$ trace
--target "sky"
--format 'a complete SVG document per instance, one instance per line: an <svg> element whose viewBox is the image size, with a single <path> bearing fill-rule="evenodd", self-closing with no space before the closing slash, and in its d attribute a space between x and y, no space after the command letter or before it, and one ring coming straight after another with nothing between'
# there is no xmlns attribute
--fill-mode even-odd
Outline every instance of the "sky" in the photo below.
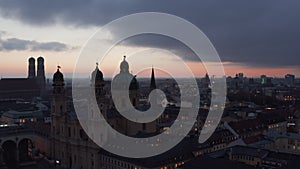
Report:
<svg viewBox="0 0 300 169"><path fill-rule="evenodd" d="M82 49L91 36L102 26L123 16L139 12L160 12L172 14L185 19L195 25L206 34L218 52L227 75L233 76L242 71L246 76L257 77L264 74L274 77L281 77L288 73L300 76L300 40L300 19L300 1L294 0L193 0L181 1L167 0L161 1L155 0L151 1L141 0L67 0L61 1L39 0L12 0L8 1L0 1L0 77L27 77L27 61L29 57L35 57L44 56L47 75L49 79L56 70L57 65L61 65L63 71L67 76L71 77L78 57ZM158 67L167 65L171 72L178 76L188 76L179 65L183 60L197 77L206 74L203 65L189 48L180 42L170 38L156 35L144 35L130 38L114 47L106 57L107 62L101 62L99 67L107 77L113 76L119 69L118 64L123 60L123 55L127 55L131 73L146 77L151 67ZM89 66L83 72L87 77L94 68ZM91 62L98 62L97 57ZM158 76L165 74L158 71Z"/></svg>

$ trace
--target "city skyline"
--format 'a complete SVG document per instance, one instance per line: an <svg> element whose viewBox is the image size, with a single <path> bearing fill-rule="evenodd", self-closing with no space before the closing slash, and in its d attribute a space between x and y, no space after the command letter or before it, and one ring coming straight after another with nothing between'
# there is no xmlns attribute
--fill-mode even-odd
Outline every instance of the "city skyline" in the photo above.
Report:
<svg viewBox="0 0 300 169"><path fill-rule="evenodd" d="M300 167L300 33L300 1L290 0L225 0L156 1L138 0L85 0L44 1L38 0L10 0L0 2L0 169L187 169L204 168L217 169L222 168L245 169L294 169Z"/></svg>
<svg viewBox="0 0 300 169"><path fill-rule="evenodd" d="M45 58L45 74L47 79L51 79L57 68L59 65L66 78L73 78L73 70L69 68L65 68L64 65L60 64L59 63L50 67L46 64L48 63L47 57L41 55L37 57L32 56L27 58L25 63L21 63L25 68L20 68L16 70L10 70L9 66L5 68L9 73L1 72L0 78L27 78L28 74L28 59L33 58L37 60L38 57L42 57ZM285 75L290 74L295 75L297 79L300 75L296 72L295 72L293 68L277 69L279 68L264 68L258 69L254 72L250 69L241 69L240 66L239 69L229 70L225 65L224 68L226 77L235 77L239 73L243 73L245 77L252 78L259 78L263 75L267 75L268 77L277 78L284 78ZM136 75L141 78L146 78L150 75L152 67L155 69L158 78L170 77L170 75L163 70L156 66L152 64L151 66L146 64L136 66L139 69L131 69L134 65L131 64L130 71L132 73ZM185 64L187 64L192 71L196 78L200 78L204 77L207 72L202 63L197 63L189 62ZM99 64L98 66L104 74L104 76L107 80L113 77L118 73L118 67L112 68L111 69L106 66ZM90 78L91 72L95 69L93 67L82 73L81 78ZM187 78L191 78L184 75L184 73L179 73L174 77ZM122 60L120 56L120 60L114 64L119 64ZM94 65L98 64L98 62L95 62ZM208 76L215 76L212 74ZM230 63L226 63L226 64L230 65Z"/></svg>
<svg viewBox="0 0 300 169"><path fill-rule="evenodd" d="M75 1L73 5L63 9L68 5L52 2L45 11L40 11L39 7L35 7L41 2L30 1L26 4L22 2L1 2L0 7L0 20L1 24L0 33L0 76L7 77L21 77L26 75L26 67L25 60L31 56L43 56L47 60L46 67L47 76L53 72L58 64L62 66L62 70L70 77L76 63L76 59L85 43L100 27L119 17L136 12L151 11L158 11L173 14L183 18L194 24L205 33L217 50L223 63L226 75L233 76L239 72L244 72L246 76L255 77L265 74L274 77L281 77L290 72L300 77L297 32L299 27L297 6L299 2L290 1L284 2L270 0L245 3L232 0L228 2L193 2L189 3L175 2L161 2L159 9L157 5L144 2L138 5L133 3L125 4L132 10L116 7L113 14L102 7L103 2L86 2L85 4ZM119 63L120 58L124 55L130 56L133 52L148 50L156 51L166 50L185 61L196 75L201 77L205 72L199 66L200 62L193 57L182 45L165 38L149 37L143 37L130 39L117 46L116 50L108 57L118 57L112 62ZM148 59L146 63L140 60L139 64L143 67L159 66L156 60L140 54L141 60ZM169 54L161 55L179 76L184 76L176 67L176 63ZM106 72L106 76L110 77L117 68L109 64L103 65L99 67ZM115 38L115 33L111 29L107 34L108 40ZM81 7L83 11L82 17L73 11ZM201 9L187 11L179 7L192 8L196 6ZM132 66L132 73L140 72L140 67ZM213 12L204 8L206 6L215 7L217 12ZM84 72L89 74L92 69L88 68ZM171 5L174 10L169 9L167 5ZM112 7L116 3L108 2ZM223 9L217 6L223 6L228 7ZM95 10L99 8L103 10Z"/></svg>

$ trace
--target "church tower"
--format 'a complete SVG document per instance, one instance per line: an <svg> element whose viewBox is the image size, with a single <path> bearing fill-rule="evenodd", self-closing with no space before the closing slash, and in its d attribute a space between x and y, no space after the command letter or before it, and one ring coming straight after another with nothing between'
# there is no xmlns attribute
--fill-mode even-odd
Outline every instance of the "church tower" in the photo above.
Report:
<svg viewBox="0 0 300 169"><path fill-rule="evenodd" d="M37 81L41 89L42 87L42 89L45 88L45 79L46 81L45 76L44 63L44 59L43 57L39 57L37 60L38 63L37 68Z"/></svg>
<svg viewBox="0 0 300 169"><path fill-rule="evenodd" d="M156 85L155 76L154 69L152 66L151 77L150 90L150 92L155 89L156 89Z"/></svg>
<svg viewBox="0 0 300 169"><path fill-rule="evenodd" d="M52 105L56 107L54 108L52 113L57 116L63 116L66 111L66 101L65 88L64 77L62 73L60 71L60 67L59 65L56 72L53 76L53 88Z"/></svg>
<svg viewBox="0 0 300 169"><path fill-rule="evenodd" d="M56 142L60 136L61 135L63 135L64 121L65 119L66 121L66 114L67 110L66 99L65 87L64 78L63 74L60 72L60 68L59 65L56 72L53 76L53 90L51 104L51 117L52 121L51 126L51 139L52 137L51 144L51 154L52 158L57 159L59 156L59 147L55 147L58 145Z"/></svg>
<svg viewBox="0 0 300 169"><path fill-rule="evenodd" d="M30 79L34 79L36 77L35 68L35 60L32 56L30 59L29 57L28 64L28 78Z"/></svg>
<svg viewBox="0 0 300 169"><path fill-rule="evenodd" d="M105 99L106 93L104 89L105 83L104 79L103 74L100 70L97 62L95 70L92 72L91 79L92 92L94 92L96 99L97 103L99 106L99 108L105 118L106 118L106 114L107 108L106 101Z"/></svg>

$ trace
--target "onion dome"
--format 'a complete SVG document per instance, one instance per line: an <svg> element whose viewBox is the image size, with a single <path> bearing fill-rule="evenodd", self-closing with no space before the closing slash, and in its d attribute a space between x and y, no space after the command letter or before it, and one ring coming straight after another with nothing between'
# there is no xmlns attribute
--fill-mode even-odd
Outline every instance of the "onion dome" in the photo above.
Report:
<svg viewBox="0 0 300 169"><path fill-rule="evenodd" d="M44 58L42 57L38 57L37 61L40 62L44 62Z"/></svg>
<svg viewBox="0 0 300 169"><path fill-rule="evenodd" d="M64 82L64 78L63 75L60 71L60 67L59 65L56 74L55 72L53 76L53 80L54 84L56 82Z"/></svg>
<svg viewBox="0 0 300 169"><path fill-rule="evenodd" d="M28 61L30 62L28 63L34 63L35 61L36 60L32 57L30 57Z"/></svg>
<svg viewBox="0 0 300 169"><path fill-rule="evenodd" d="M92 73L92 81L104 81L103 74L99 69L98 66L98 62L96 68Z"/></svg>

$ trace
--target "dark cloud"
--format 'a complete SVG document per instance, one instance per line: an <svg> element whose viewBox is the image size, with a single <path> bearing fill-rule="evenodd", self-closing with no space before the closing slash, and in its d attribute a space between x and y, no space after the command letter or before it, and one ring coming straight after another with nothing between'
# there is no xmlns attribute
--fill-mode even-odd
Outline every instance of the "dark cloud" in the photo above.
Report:
<svg viewBox="0 0 300 169"><path fill-rule="evenodd" d="M24 1L14 0L8 1L0 1L0 13L3 17L20 20L22 22L39 26L50 25L58 22L75 26L87 26L102 25L112 20L131 13L153 11L170 13L186 19L200 28L209 38L215 46L223 61L246 64L246 65L259 67L296 66L300 66L300 41L300 22L299 18L300 14L300 1L294 0L203 0L174 1L172 0L156 1L126 0L86 0L54 1L28 0ZM148 45L156 47L166 48L180 53L183 58L190 60L194 58L187 50L177 46L179 44L158 38L151 38L154 39L143 43L131 42L131 44L140 45Z"/></svg>
<svg viewBox="0 0 300 169"><path fill-rule="evenodd" d="M35 41L25 40L14 38L11 38L7 39L0 39L0 51L22 51L26 50L35 51L57 51L57 52L69 49L69 47L65 44L58 42L41 42Z"/></svg>

